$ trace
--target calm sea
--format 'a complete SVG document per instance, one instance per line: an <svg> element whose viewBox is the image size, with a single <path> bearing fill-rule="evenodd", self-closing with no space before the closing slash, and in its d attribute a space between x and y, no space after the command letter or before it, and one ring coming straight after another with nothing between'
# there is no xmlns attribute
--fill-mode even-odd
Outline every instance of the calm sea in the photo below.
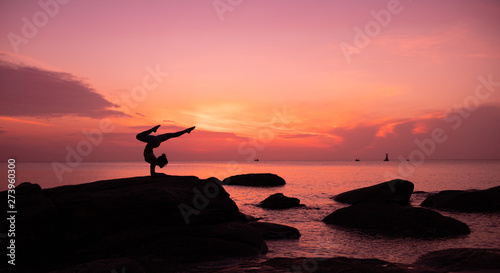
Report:
<svg viewBox="0 0 500 273"><path fill-rule="evenodd" d="M421 254L440 249L462 247L500 248L500 214L462 213L441 212L442 214L456 218L468 224L472 231L470 235L453 238L432 240L391 238L386 236L377 236L333 227L320 222L324 217L344 205L334 202L330 197L341 192L386 181L396 176L411 181L415 184L415 191L423 191L412 195L412 205L419 205L428 194L450 189L484 189L500 185L500 160L449 161L439 160L428 160L418 166L413 166L409 162L355 161L302 161L216 162L173 162L160 171L173 175L194 175L201 178L216 177L222 179L232 175L246 173L275 173L284 178L287 183L284 187L266 188L258 188L235 186L224 186L243 213L262 218L266 221L294 226L299 229L302 235L299 240L287 240L267 241L270 250L266 257L320 257L345 256L361 258L377 258L393 262L412 262ZM17 183L26 181L37 183L45 188L117 178L148 175L148 166L142 162L113 163L101 162L99 163L84 163L62 175L62 180L58 179L50 163L16 163ZM308 207L277 211L264 210L255 205L270 195L279 192L299 199ZM0 190L5 190L7 182L0 185ZM8 170L5 162L1 168Z"/></svg>

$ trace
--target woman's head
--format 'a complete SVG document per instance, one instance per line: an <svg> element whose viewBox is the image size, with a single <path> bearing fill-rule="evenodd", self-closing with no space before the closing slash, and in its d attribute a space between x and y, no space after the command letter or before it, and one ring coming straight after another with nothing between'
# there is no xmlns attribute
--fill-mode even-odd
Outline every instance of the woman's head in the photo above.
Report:
<svg viewBox="0 0 500 273"><path fill-rule="evenodd" d="M165 154L163 154L157 158L156 162L157 166L160 166L158 167L163 168L167 163L168 165L168 161Z"/></svg>

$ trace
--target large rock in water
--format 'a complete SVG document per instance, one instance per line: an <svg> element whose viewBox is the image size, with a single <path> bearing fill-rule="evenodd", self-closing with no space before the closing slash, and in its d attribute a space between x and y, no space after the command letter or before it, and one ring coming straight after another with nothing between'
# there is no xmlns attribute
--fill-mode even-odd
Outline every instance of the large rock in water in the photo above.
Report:
<svg viewBox="0 0 500 273"><path fill-rule="evenodd" d="M486 270L495 270L495 272L500 272L500 249L487 249L465 248L458 248L456 249L448 249L431 252L419 257L416 264L430 267L442 270L446 270L447 272L470 271L485 270L484 272L494 272Z"/></svg>
<svg viewBox="0 0 500 273"><path fill-rule="evenodd" d="M442 191L426 198L421 204L421 206L443 209L454 210L464 212L500 212L500 186L484 190L474 190L468 191L452 190Z"/></svg>
<svg viewBox="0 0 500 273"><path fill-rule="evenodd" d="M362 229L364 230L396 236L411 237L427 237L431 238L469 234L470 230L466 224L453 218L444 216L437 212L427 209L388 203L372 202L374 203L362 203L339 209L335 211L323 219L324 223Z"/></svg>
<svg viewBox="0 0 500 273"><path fill-rule="evenodd" d="M225 179L221 182L225 185L233 185L250 186L261 187L280 186L286 184L285 180L279 176L275 174L267 173L253 173L251 174L245 174L232 176Z"/></svg>
<svg viewBox="0 0 500 273"><path fill-rule="evenodd" d="M16 268L22 272L47 272L89 263L93 266L100 263L90 263L94 261L116 259L130 259L138 262L145 272L162 272L171 265L221 258L258 255L267 252L267 247L261 235L246 223L246 219L221 185L211 180L201 180L197 177L181 176L163 176L159 177L139 177L109 180L77 185L64 186L42 190L37 184L23 183L17 187L16 196ZM0 192L0 202L6 203L7 192ZM0 233L7 233L7 225L0 225ZM1 218L6 219L5 210L3 210Z"/></svg>
<svg viewBox="0 0 500 273"><path fill-rule="evenodd" d="M269 209L285 209L295 207L300 207L305 206L304 204L300 204L300 200L298 198L288 197L284 195L281 193L277 193L268 197L264 200L260 202L258 206Z"/></svg>
<svg viewBox="0 0 500 273"><path fill-rule="evenodd" d="M367 202L391 202L405 205L408 204L414 188L413 182L399 179L395 179L387 182L385 182L371 186L344 192L333 197L334 200L338 202L352 204Z"/></svg>
<svg viewBox="0 0 500 273"><path fill-rule="evenodd" d="M298 239L301 235L298 229L288 226L279 224L263 222L252 222L248 224L258 231L264 239Z"/></svg>

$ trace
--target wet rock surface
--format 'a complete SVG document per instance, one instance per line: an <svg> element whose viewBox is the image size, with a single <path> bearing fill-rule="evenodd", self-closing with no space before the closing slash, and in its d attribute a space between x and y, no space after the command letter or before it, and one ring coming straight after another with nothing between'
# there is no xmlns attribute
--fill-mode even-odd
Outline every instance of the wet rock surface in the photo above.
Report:
<svg viewBox="0 0 500 273"><path fill-rule="evenodd" d="M277 193L272 195L271 195L264 200L259 203L258 206L268 209L276 209L274 210L282 209L286 209L296 207L304 207L305 205L300 203L300 201L298 198L288 197L284 195L281 193Z"/></svg>
<svg viewBox="0 0 500 273"><path fill-rule="evenodd" d="M462 235L471 233L469 227L464 223L453 218L444 216L437 212L427 209L388 203L373 202L371 203L362 203L339 209L335 211L322 220L326 223L346 227L355 228L377 233L381 233L394 236L413 237L427 237L432 238Z"/></svg>
<svg viewBox="0 0 500 273"><path fill-rule="evenodd" d="M395 179L387 182L385 182L371 186L348 191L334 196L333 199L338 202L350 204L354 204L368 202L390 202L404 205L408 204L414 188L414 184L409 181L399 179Z"/></svg>
<svg viewBox="0 0 500 273"><path fill-rule="evenodd" d="M463 212L500 212L500 186L482 190L471 190L467 191L453 190L442 191L426 198L421 204L421 206L426 207L441 209L453 210Z"/></svg>
<svg viewBox="0 0 500 273"><path fill-rule="evenodd" d="M264 187L281 186L286 184L286 181L278 175L269 173L253 173L251 174L244 174L232 176L227 178L222 181L222 184L227 185L239 185L243 186Z"/></svg>

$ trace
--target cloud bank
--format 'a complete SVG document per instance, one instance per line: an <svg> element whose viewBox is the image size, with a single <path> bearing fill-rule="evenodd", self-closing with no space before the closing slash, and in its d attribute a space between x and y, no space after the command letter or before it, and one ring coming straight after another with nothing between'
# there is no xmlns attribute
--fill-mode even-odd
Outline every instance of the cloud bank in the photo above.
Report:
<svg viewBox="0 0 500 273"><path fill-rule="evenodd" d="M500 121L500 105L484 105L472 112L462 110L463 116L456 112L450 112L443 117L425 118L391 121L381 124L365 126L359 126L352 128L338 128L332 129L328 133L340 138L342 142L332 144L332 152L340 159L359 157L376 158L383 158L387 151L394 157L408 158L414 150L422 149L417 143L432 139L432 132L436 129L441 130L445 136L444 143L435 143L433 150L427 157L433 159L497 159L500 152L500 129L497 125Z"/></svg>
<svg viewBox="0 0 500 273"><path fill-rule="evenodd" d="M53 72L40 69L33 67L14 65L9 63L0 61L0 84L2 91L0 94L0 116L4 116L13 117L17 116L30 117L47 117L76 116L95 118L100 118L108 116L126 115L119 111L108 109L116 106L107 100L92 88L72 75L67 73Z"/></svg>

